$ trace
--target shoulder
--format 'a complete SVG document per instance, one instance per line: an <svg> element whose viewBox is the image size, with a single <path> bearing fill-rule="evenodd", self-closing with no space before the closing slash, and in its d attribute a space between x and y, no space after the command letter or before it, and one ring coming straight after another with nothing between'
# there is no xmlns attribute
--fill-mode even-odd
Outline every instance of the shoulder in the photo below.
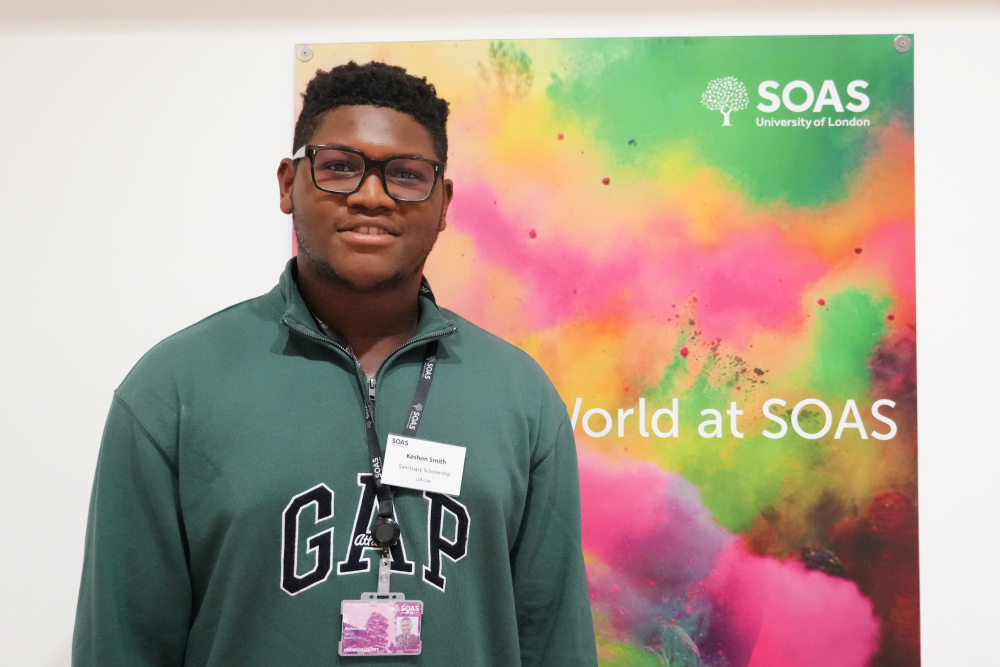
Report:
<svg viewBox="0 0 1000 667"><path fill-rule="evenodd" d="M140 421L151 419L150 414L163 415L166 420L172 419L168 415L179 411L186 388L205 383L206 379L223 375L236 364L245 365L272 348L277 337L281 335L280 314L269 293L226 308L168 337L151 348L135 365L116 390L116 396L128 406Z"/></svg>
<svg viewBox="0 0 1000 667"><path fill-rule="evenodd" d="M450 311L441 309L443 315L456 323L456 334L443 343L446 355L452 352L458 357L464 378L475 386L489 386L491 395L496 398L502 397L519 402L527 409L533 404L543 413L550 413L558 417L565 414L565 405L545 371L533 357L523 350Z"/></svg>
<svg viewBox="0 0 1000 667"><path fill-rule="evenodd" d="M449 310L441 308L441 313L456 323L457 332L454 337L456 346L464 353L463 362L467 360L503 368L510 373L539 380L544 379L547 383L548 379L544 371L534 358L519 348Z"/></svg>
<svg viewBox="0 0 1000 667"><path fill-rule="evenodd" d="M171 375L192 367L198 362L210 362L239 355L247 346L253 346L263 336L279 330L280 322L280 313L269 298L269 293L261 296L241 302L217 312L159 342L141 358L126 377L119 389L126 389L132 385L144 382L161 375Z"/></svg>

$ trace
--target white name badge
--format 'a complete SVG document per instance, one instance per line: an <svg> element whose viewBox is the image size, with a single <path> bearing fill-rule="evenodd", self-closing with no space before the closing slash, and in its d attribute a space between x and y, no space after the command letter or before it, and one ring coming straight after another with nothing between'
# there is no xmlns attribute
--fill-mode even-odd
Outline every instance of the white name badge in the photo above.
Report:
<svg viewBox="0 0 1000 667"><path fill-rule="evenodd" d="M388 485L442 493L454 496L460 495L466 451L465 447L451 445L404 436L388 434L382 473L382 482Z"/></svg>

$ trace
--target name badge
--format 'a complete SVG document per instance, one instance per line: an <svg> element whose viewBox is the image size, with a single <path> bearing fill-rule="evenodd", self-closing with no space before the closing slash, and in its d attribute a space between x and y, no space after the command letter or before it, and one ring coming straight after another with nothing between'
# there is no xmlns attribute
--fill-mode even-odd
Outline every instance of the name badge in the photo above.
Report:
<svg viewBox="0 0 1000 667"><path fill-rule="evenodd" d="M441 493L453 496L459 495L463 476L466 448L410 437L390 434L387 438L382 476L382 482L388 485Z"/></svg>
<svg viewBox="0 0 1000 667"><path fill-rule="evenodd" d="M342 656L416 655L421 653L422 645L421 635L423 603L419 601L397 601L372 599L368 600L342 602L342 636L338 652Z"/></svg>

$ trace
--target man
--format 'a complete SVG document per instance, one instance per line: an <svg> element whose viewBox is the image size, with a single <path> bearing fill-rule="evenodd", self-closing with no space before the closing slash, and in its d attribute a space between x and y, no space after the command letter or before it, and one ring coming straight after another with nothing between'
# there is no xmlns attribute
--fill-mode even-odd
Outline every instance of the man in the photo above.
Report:
<svg viewBox="0 0 1000 667"><path fill-rule="evenodd" d="M383 584L407 600L422 601L421 654L407 660L436 667L452 665L596 665L596 656L580 546L579 493L574 441L565 407L540 368L528 356L439 306L421 276L424 262L445 222L454 186L444 175L447 106L431 85L394 66L349 64L318 75L307 88L290 158L279 165L280 206L292 216L300 250L270 293L222 311L160 343L139 362L115 393L104 436L93 491L74 646L74 665L304 666L352 663L338 654L342 606ZM459 495L381 484L382 451L391 433L464 448L465 464ZM369 657L368 664L392 664L396 657Z"/></svg>
<svg viewBox="0 0 1000 667"><path fill-rule="evenodd" d="M419 644L419 638L412 634L412 621L408 618L404 617L400 622L400 633L395 637L394 644L398 650L417 648Z"/></svg>

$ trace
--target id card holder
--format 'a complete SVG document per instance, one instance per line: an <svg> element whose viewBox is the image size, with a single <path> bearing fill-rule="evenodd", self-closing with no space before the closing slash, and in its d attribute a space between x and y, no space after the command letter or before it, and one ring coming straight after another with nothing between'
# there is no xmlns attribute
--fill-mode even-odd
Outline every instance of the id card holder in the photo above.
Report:
<svg viewBox="0 0 1000 667"><path fill-rule="evenodd" d="M379 591L375 593L364 593L359 600L345 600L341 602L342 632L337 652L342 656L418 655L422 651L422 621L423 603L419 601L407 601L404 594L388 592L390 558L384 557L380 560Z"/></svg>

